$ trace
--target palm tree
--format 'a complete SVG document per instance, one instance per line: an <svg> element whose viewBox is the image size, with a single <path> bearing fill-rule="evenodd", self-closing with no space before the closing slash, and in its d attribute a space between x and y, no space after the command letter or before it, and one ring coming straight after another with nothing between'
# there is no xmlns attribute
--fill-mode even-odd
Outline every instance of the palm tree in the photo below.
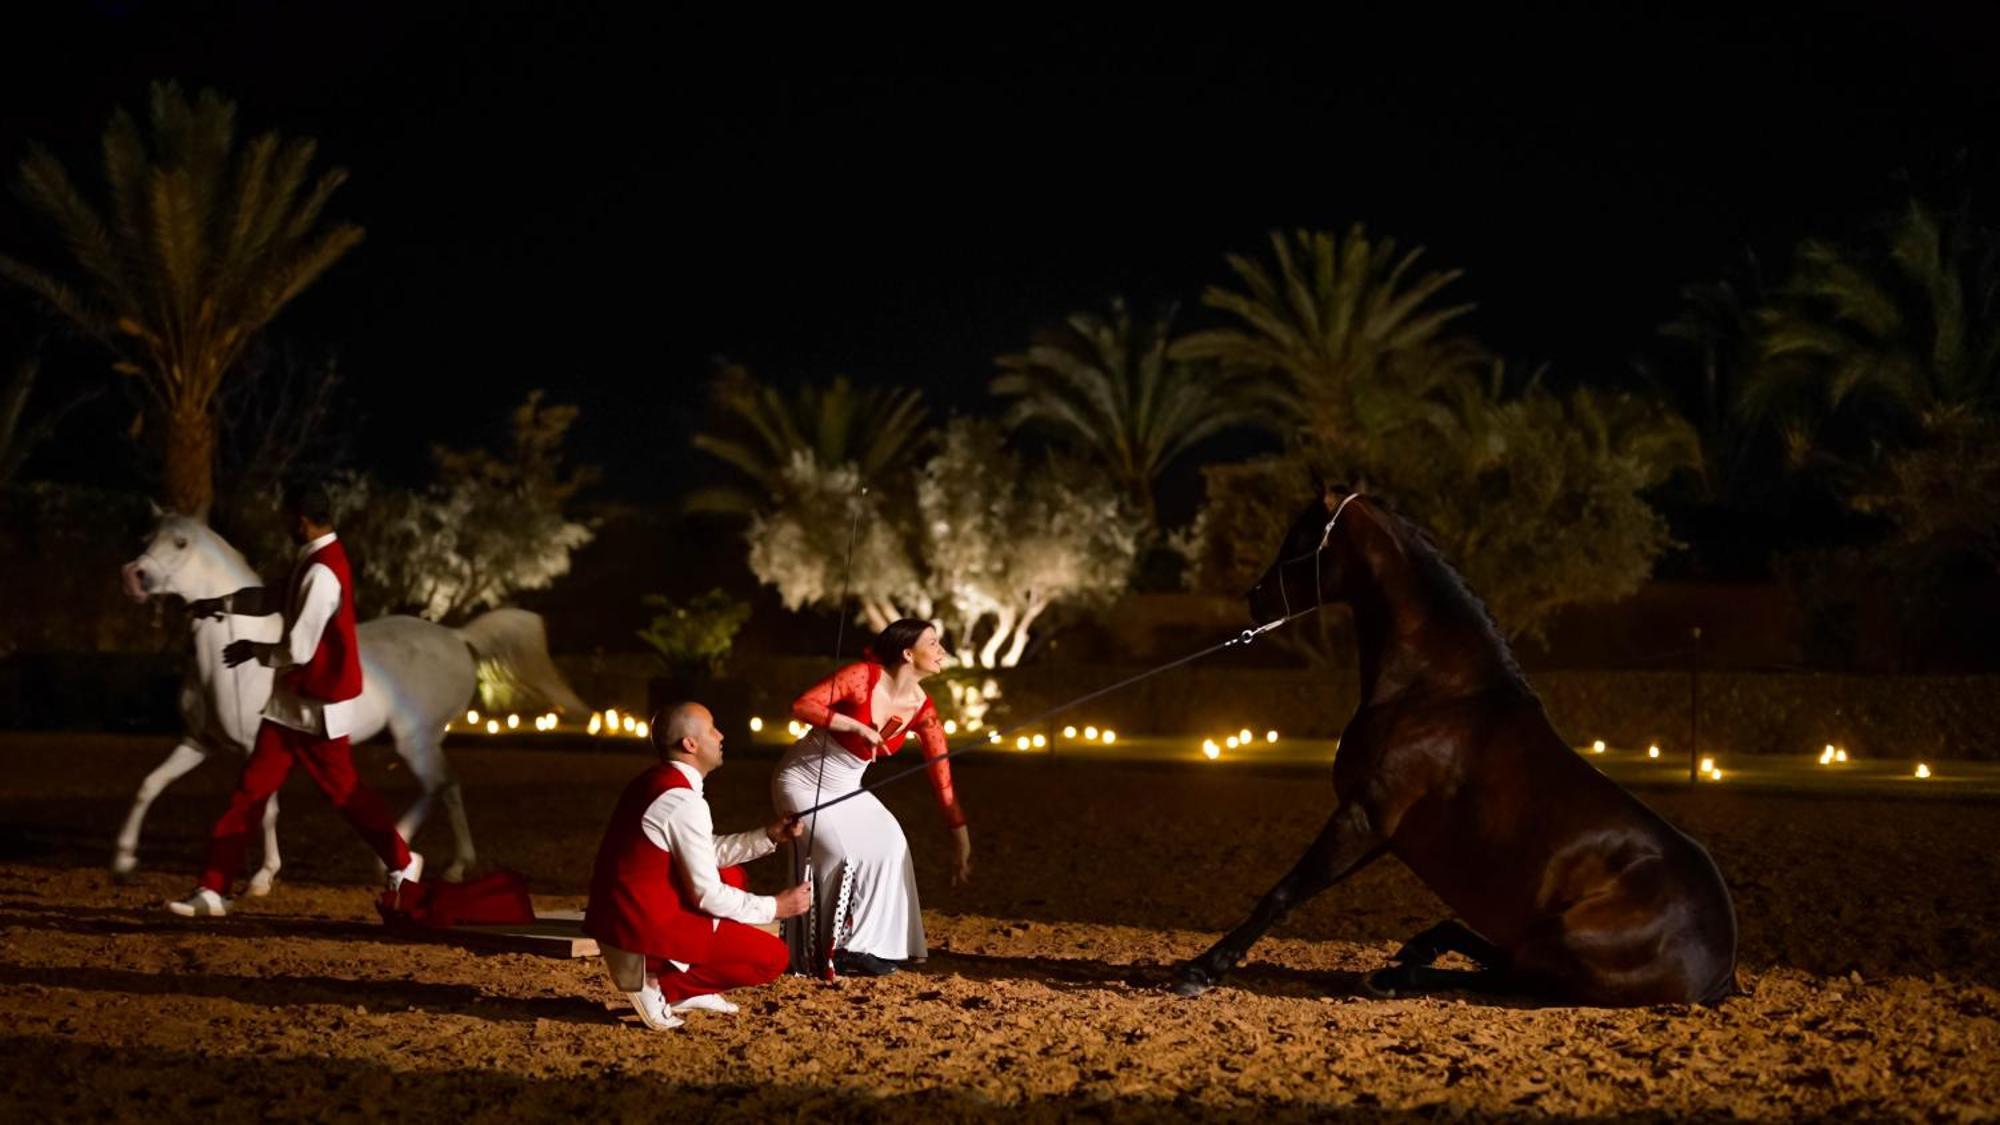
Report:
<svg viewBox="0 0 2000 1125"><path fill-rule="evenodd" d="M1737 406L1747 419L1782 429L1793 465L1822 464L1837 478L1855 477L1872 469L1881 455L1928 441L1931 436L2000 411L2000 237L1975 225L1964 211L1945 218L1914 199L1886 229L1881 244L1854 248L1816 239L1801 244L1792 274L1773 302L1759 312L1756 363Z"/></svg>
<svg viewBox="0 0 2000 1125"><path fill-rule="evenodd" d="M44 409L38 419L29 420L28 408L40 370L40 359L31 354L17 363L13 376L5 386L0 388L0 487L4 487L20 469L34 449L46 441L64 416L98 394L98 388L89 389L65 402Z"/></svg>
<svg viewBox="0 0 2000 1125"><path fill-rule="evenodd" d="M789 394L761 382L739 365L727 365L716 375L711 398L722 429L695 435L693 445L735 468L745 481L697 490L684 501L684 511L746 515L762 510L782 489L783 476L796 455L809 455L824 469L853 463L864 482L880 481L912 463L924 439L925 412L919 391L901 388L857 388L845 377L836 377L826 386L805 386Z"/></svg>
<svg viewBox="0 0 2000 1125"><path fill-rule="evenodd" d="M212 502L216 433L215 397L253 337L287 304L363 239L362 229L351 224L320 225L321 212L347 174L336 168L308 178L317 146L309 137L285 141L268 132L237 145L235 104L206 89L190 103L175 83L151 86L146 133L123 109L115 112L102 137L106 198L88 199L56 157L37 147L21 164L19 188L28 203L50 220L71 259L59 272L0 255L0 274L25 287L116 354L114 369L139 379L164 428L164 498L177 511L204 515Z"/></svg>
<svg viewBox="0 0 2000 1125"><path fill-rule="evenodd" d="M1035 332L1025 353L998 357L1001 374L991 381L992 393L1012 400L1005 420L1010 427L1041 426L1095 460L1152 525L1155 518L1154 485L1165 468L1199 442L1224 430L1267 420L1255 384L1212 365L1175 361L1168 357L1173 308L1169 306L1149 323L1135 326L1121 298L1112 299L1108 317L1080 311L1068 316L1061 325Z"/></svg>
<svg viewBox="0 0 2000 1125"><path fill-rule="evenodd" d="M1394 363L1422 354L1429 363L1458 368L1482 357L1480 350L1448 329L1472 308L1471 304L1441 305L1434 299L1463 272L1419 270L1422 248L1401 252L1393 239L1374 239L1357 223L1342 240L1325 231L1270 235L1274 266L1232 253L1226 260L1244 287L1239 291L1212 286L1203 293L1203 304L1237 318L1239 325L1196 332L1180 339L1169 352L1176 359L1216 359L1232 370L1277 376L1292 417L1338 444L1354 424L1353 388L1367 380L1391 376Z"/></svg>

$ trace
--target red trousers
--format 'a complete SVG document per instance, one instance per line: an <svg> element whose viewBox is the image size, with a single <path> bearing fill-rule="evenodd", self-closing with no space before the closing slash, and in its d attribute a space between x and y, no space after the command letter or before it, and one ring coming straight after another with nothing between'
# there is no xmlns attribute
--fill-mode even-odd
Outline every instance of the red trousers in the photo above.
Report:
<svg viewBox="0 0 2000 1125"><path fill-rule="evenodd" d="M693 996L767 984L781 976L789 962L789 951L782 941L759 928L730 920L718 920L706 960L681 971L664 959L647 957L647 974L656 977L665 1001L671 1005ZM747 876L741 865L718 868L723 883L741 889L747 887Z"/></svg>
<svg viewBox="0 0 2000 1125"><path fill-rule="evenodd" d="M300 765L392 871L408 865L410 853L382 799L360 781L353 767L348 737L327 739L265 720L260 725L252 752L242 770L228 807L213 827L207 864L199 885L226 896L232 883L242 872L249 834L261 826L265 803L279 789L295 763Z"/></svg>

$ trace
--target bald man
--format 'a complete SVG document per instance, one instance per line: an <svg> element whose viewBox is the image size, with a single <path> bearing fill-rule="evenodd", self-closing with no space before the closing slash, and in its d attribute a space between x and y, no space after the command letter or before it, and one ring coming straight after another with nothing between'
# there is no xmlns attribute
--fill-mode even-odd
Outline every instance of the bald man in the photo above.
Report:
<svg viewBox="0 0 2000 1125"><path fill-rule="evenodd" d="M690 701L653 716L649 733L662 761L633 780L620 798L597 855L583 930L598 941L608 972L649 1028L666 1031L683 1025L682 1014L696 1009L731 1014L739 1009L719 994L731 989L766 984L785 971L789 951L779 939L756 926L805 913L812 889L804 883L771 897L748 894L741 865L774 852L778 843L798 837L804 828L797 818L784 818L765 827L716 838L703 790L705 777L723 763L723 740L708 709Z"/></svg>

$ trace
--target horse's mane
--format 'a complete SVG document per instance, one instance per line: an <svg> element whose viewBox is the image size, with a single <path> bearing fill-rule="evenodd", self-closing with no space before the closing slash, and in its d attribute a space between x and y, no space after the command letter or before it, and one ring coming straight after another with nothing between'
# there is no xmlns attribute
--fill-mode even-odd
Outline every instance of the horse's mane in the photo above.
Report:
<svg viewBox="0 0 2000 1125"><path fill-rule="evenodd" d="M1390 517L1397 535L1411 560L1412 567L1433 594L1447 602L1469 611L1467 617L1493 649L1504 671L1526 688L1526 678L1489 607L1471 588L1462 575L1445 557L1442 551L1423 528L1396 509L1392 502L1381 496L1364 494L1376 510Z"/></svg>

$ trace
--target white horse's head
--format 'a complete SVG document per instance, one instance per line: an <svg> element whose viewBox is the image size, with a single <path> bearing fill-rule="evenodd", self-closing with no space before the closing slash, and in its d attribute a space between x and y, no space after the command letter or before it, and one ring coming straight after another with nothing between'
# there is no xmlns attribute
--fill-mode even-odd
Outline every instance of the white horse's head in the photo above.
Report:
<svg viewBox="0 0 2000 1125"><path fill-rule="evenodd" d="M244 573L250 569L240 553L199 519L161 511L159 521L140 555L121 569L124 591L136 602L175 594L186 600L217 596L243 587Z"/></svg>

